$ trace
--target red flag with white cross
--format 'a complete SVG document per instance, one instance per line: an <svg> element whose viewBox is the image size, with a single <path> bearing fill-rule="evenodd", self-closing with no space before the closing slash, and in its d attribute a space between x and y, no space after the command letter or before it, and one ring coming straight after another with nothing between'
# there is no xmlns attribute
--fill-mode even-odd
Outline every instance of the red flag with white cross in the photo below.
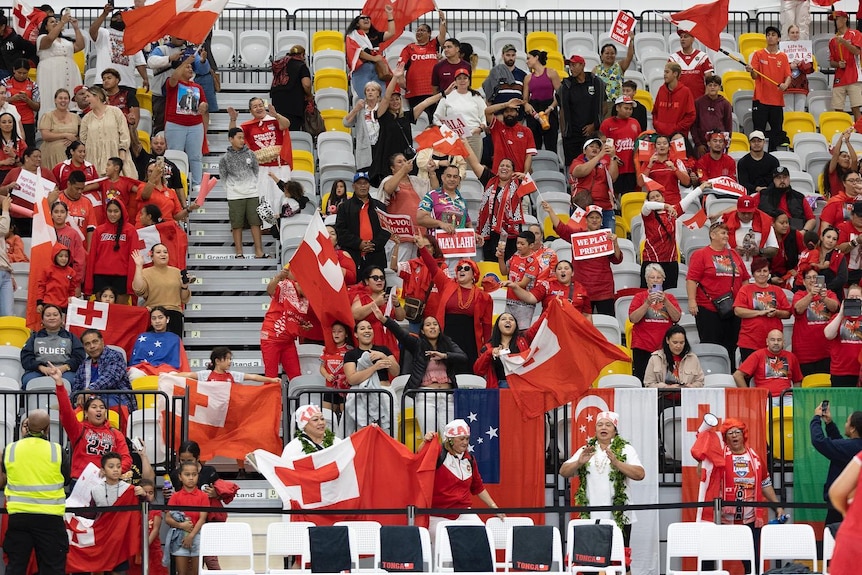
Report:
<svg viewBox="0 0 862 575"><path fill-rule="evenodd" d="M96 329L101 332L106 344L122 347L126 351L127 357L131 357L137 336L149 329L149 311L144 307L116 304L73 298L69 302L66 318L66 328L79 338L85 329Z"/></svg>

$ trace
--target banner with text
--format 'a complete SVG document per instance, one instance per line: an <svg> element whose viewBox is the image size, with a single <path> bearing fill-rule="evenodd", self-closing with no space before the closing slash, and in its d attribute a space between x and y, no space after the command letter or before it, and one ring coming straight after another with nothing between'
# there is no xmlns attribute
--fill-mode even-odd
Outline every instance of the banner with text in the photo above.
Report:
<svg viewBox="0 0 862 575"><path fill-rule="evenodd" d="M49 192L55 188L56 184L38 175L22 169L16 181L18 187L12 189L11 193L13 197L13 201L17 198L24 201L15 202L23 207L32 209L37 197ZM41 193L36 193L42 189L46 191Z"/></svg>
<svg viewBox="0 0 862 575"><path fill-rule="evenodd" d="M576 233L571 235L572 252L574 260L585 260L613 254L615 252L613 242L610 238L608 230L601 229L596 231Z"/></svg>
<svg viewBox="0 0 862 575"><path fill-rule="evenodd" d="M412 240L415 232L412 219L409 215L397 214L390 214L376 208L376 210L382 228L398 236L403 240Z"/></svg>
<svg viewBox="0 0 862 575"><path fill-rule="evenodd" d="M619 10L612 23L609 35L612 41L628 46L631 40L630 35L636 24L636 19L632 14Z"/></svg>
<svg viewBox="0 0 862 575"><path fill-rule="evenodd" d="M783 41L779 43L780 50L786 54L789 62L793 62L800 61L804 63L813 63L812 41L808 40L796 40L794 41Z"/></svg>
<svg viewBox="0 0 862 575"><path fill-rule="evenodd" d="M473 258L476 254L476 244L475 233L473 229L456 229L453 234L446 233L438 230L436 234L436 238L441 251L445 258Z"/></svg>
<svg viewBox="0 0 862 575"><path fill-rule="evenodd" d="M461 114L456 113L447 115L441 117L441 121L449 128L456 133L458 137L467 137L471 135L470 131L467 127L465 118Z"/></svg>

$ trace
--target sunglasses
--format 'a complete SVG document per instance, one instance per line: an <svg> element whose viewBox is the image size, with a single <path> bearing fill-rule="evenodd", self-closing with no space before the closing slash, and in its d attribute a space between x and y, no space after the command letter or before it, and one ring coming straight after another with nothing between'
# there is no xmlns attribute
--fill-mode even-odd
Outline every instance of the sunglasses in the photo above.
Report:
<svg viewBox="0 0 862 575"><path fill-rule="evenodd" d="M464 265L456 267L456 271L472 271L472 267L468 265Z"/></svg>
<svg viewBox="0 0 862 575"><path fill-rule="evenodd" d="M369 275L368 278L375 281L381 281L385 280L385 276L383 275Z"/></svg>

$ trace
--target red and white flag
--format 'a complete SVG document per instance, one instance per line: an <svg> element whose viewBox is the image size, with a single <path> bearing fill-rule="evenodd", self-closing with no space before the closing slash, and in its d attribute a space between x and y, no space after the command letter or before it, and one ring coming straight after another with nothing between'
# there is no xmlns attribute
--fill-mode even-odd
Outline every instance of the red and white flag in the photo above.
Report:
<svg viewBox="0 0 862 575"><path fill-rule="evenodd" d="M412 22L426 13L436 10L436 2L432 0L367 0L361 12L371 17L372 24L378 31L385 32L388 28L388 17L384 7L388 4L392 6L396 32L394 36L380 43L380 50L384 49L397 39L402 31L407 30Z"/></svg>
<svg viewBox="0 0 862 575"><path fill-rule="evenodd" d="M707 47L714 51L718 51L721 47L720 33L727 27L729 11L729 0L717 0L714 2L695 5L687 9L675 13L669 16L659 13L659 15L682 30L688 32Z"/></svg>
<svg viewBox="0 0 862 575"><path fill-rule="evenodd" d="M714 192L737 197L744 195L748 193L746 188L740 184L734 178L727 176L721 176L710 180L709 180L712 184Z"/></svg>
<svg viewBox="0 0 862 575"><path fill-rule="evenodd" d="M145 264L148 268L152 260L150 251L155 244L162 243L167 247L169 256L168 264L181 270L186 269L187 265L188 237L175 221L171 220L137 229L138 236L143 244L141 249Z"/></svg>
<svg viewBox="0 0 862 575"><path fill-rule="evenodd" d="M106 344L122 347L126 351L127 357L131 357L137 336L149 329L149 313L146 307L134 306L93 301L76 298L72 298L69 303L66 316L66 329L79 337L87 329L96 329L101 332Z"/></svg>
<svg viewBox="0 0 862 575"><path fill-rule="evenodd" d="M647 193L658 190L664 192L664 186L648 176L642 174L643 184L647 191Z"/></svg>
<svg viewBox="0 0 862 575"><path fill-rule="evenodd" d="M330 326L337 321L352 327L354 321L343 273L328 233L319 214L315 213L306 230L302 241L290 261L290 270L300 285L313 311L323 326ZM322 329L327 351L334 352L336 346L332 338L331 329Z"/></svg>
<svg viewBox="0 0 862 575"><path fill-rule="evenodd" d="M280 451L282 444L280 436L282 395L280 385L266 384L261 386L227 385L223 382L199 381L162 373L159 377L159 390L166 393L168 397L188 395L188 439L199 442L201 449L201 457L208 459L218 456L241 460L255 448ZM180 414L176 414L177 420L176 431L180 432Z"/></svg>
<svg viewBox="0 0 862 575"><path fill-rule="evenodd" d="M683 225L690 229L698 229L704 227L704 226L708 220L708 216L706 212L705 208L701 208L699 211L690 217L681 221Z"/></svg>
<svg viewBox="0 0 862 575"><path fill-rule="evenodd" d="M538 190L537 186L529 173L526 173L519 186L516 190L516 195L518 199L520 199L534 192L537 192Z"/></svg>
<svg viewBox="0 0 862 575"><path fill-rule="evenodd" d="M160 0L152 4L122 13L125 26L123 41L125 54L130 55L142 50L150 43L168 35L176 36L190 42L198 44L204 41L227 3L227 0Z"/></svg>
<svg viewBox="0 0 862 575"><path fill-rule="evenodd" d="M414 138L419 150L427 148L432 148L441 154L467 156L469 151L455 132L446 126L437 126L436 125L428 128Z"/></svg>
<svg viewBox="0 0 862 575"><path fill-rule="evenodd" d="M32 228L32 239L30 259L31 263L28 284L28 301L26 319L27 327L34 331L41 328L41 318L36 309L36 284L46 268L52 264L52 252L53 246L57 241L57 235L51 219L50 208L47 201L48 190L40 189L40 196L34 204L34 208Z"/></svg>
<svg viewBox="0 0 862 575"><path fill-rule="evenodd" d="M556 298L546 309L542 316L530 330L536 332L528 349L518 353L501 356L509 385L525 418L540 417L546 412L576 399L588 389L604 367L616 360L631 361L627 354L611 343L567 300ZM577 348L578 353L570 353Z"/></svg>
<svg viewBox="0 0 862 575"><path fill-rule="evenodd" d="M571 430L571 452L563 456L569 458L595 434L596 416L603 411L612 411L619 415L618 434L629 442L635 450L646 474L642 481L629 482L626 490L631 504L658 504L659 453L658 449L659 443L655 415L658 411L656 391L649 389L591 389L570 404ZM637 528L632 530L632 573L659 573L659 544L654 534L659 531L659 518L657 510L636 510ZM577 473L571 484L572 504L579 485Z"/></svg>
<svg viewBox="0 0 862 575"><path fill-rule="evenodd" d="M441 448L440 441L428 441L416 455L376 426L367 426L334 446L292 460L262 449L254 450L257 469L270 483L284 503L290 502L292 509L319 510L355 510L369 508L385 509L404 508L409 505L426 508L430 507L437 461ZM343 516L331 514L313 517L316 525L328 525L341 520L375 520L385 524L405 524L405 515L355 515ZM293 520L306 520L294 515Z"/></svg>
<svg viewBox="0 0 862 575"><path fill-rule="evenodd" d="M28 42L35 43L38 37L40 27L46 16L45 12L32 6L28 3L21 0L13 0L13 5L11 22L14 30Z"/></svg>

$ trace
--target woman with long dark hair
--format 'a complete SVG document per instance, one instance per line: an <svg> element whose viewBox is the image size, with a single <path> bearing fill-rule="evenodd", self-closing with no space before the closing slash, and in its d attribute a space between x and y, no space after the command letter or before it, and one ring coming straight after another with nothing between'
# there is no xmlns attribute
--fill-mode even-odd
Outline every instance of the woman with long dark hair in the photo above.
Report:
<svg viewBox="0 0 862 575"><path fill-rule="evenodd" d="M376 66L379 62L386 63L385 56L379 48L380 44L396 35L394 12L391 3L385 3L385 9L387 17L387 29L384 33L379 31L372 25L370 16L363 13L354 18L348 26L345 37L356 44L357 56L347 63L351 73L351 86L356 97L363 93L366 85L370 82L378 82L381 92L385 87L385 81L380 78Z"/></svg>
<svg viewBox="0 0 862 575"><path fill-rule="evenodd" d="M827 288L835 293L839 300L843 299L844 289L848 276L848 265L847 258L837 249L839 236L839 232L836 228L829 226L822 230L819 243L804 252L800 255L797 270L800 270L796 275L794 290L803 289L803 278L801 270L805 266L811 266L824 276Z"/></svg>
<svg viewBox="0 0 862 575"><path fill-rule="evenodd" d="M382 322L377 319L375 310L383 311L387 308L389 299L386 289L386 277L383 269L372 265L364 270L361 282L350 290L352 312L355 321L365 320L372 324L375 334L375 344L390 348L395 356L396 360L400 360L400 355L397 343L393 334L383 329ZM392 298L392 313L397 322L405 319L406 313L397 298Z"/></svg>
<svg viewBox="0 0 862 575"><path fill-rule="evenodd" d="M493 327L490 340L481 348L479 357L474 363L473 370L475 374L483 376L487 384L487 388L508 388L504 369L500 356L507 353L517 353L527 349L529 344L525 338L519 334L519 326L515 317L511 313L505 312L499 315Z"/></svg>
<svg viewBox="0 0 862 575"><path fill-rule="evenodd" d="M84 293L89 294L96 293L110 286L115 294L121 296L132 292L132 282L135 270L135 263L131 256L132 251L138 247L139 241L137 232L133 225L129 222L125 207L122 202L112 198L105 206L106 222L97 227L92 239L88 256ZM125 301L129 298L121 298Z"/></svg>
<svg viewBox="0 0 862 575"><path fill-rule="evenodd" d="M65 150L66 160L55 165L52 170L60 189L65 190L67 186L69 175L74 171L81 171L85 176L85 181L91 181L99 178L99 173L95 166L90 162L86 160L87 151L86 147L81 141L75 140L68 145ZM99 186L94 183L90 189L94 189Z"/></svg>
<svg viewBox="0 0 862 575"><path fill-rule="evenodd" d="M81 75L74 58L74 53L84 50L86 45L84 37L79 29L77 19L72 17L67 10L61 15L52 14L46 17L42 22L36 42L38 61L36 82L43 94L54 94L58 89L63 88L70 92L81 83ZM74 32L74 38L70 40L61 34L67 24L71 24ZM43 101L41 112L45 114L53 110L53 102Z"/></svg>
<svg viewBox="0 0 862 575"><path fill-rule="evenodd" d="M353 331L357 345L354 349L347 351L344 356L343 365L346 382L351 388L379 390L390 385L390 380L398 375L400 367L397 359L393 354L394 350L388 346L375 344L377 330L383 331L382 325L384 317L381 311L375 306L373 316L377 325L376 329L369 320L365 319L357 321ZM389 415L391 404L386 403L387 396L380 394L370 398L368 394L347 394L344 407L345 424L349 433L376 421L385 429L389 427L390 422Z"/></svg>
<svg viewBox="0 0 862 575"><path fill-rule="evenodd" d="M652 353L647 364L643 381L645 387L668 388L693 388L704 387L704 373L696 355L691 352L691 347L686 335L685 329L681 326L673 325L667 330L663 339L661 348Z"/></svg>
<svg viewBox="0 0 862 575"><path fill-rule="evenodd" d="M339 179L333 182L328 196L322 210L324 216L329 215L333 215L337 213L339 207L344 201L348 199L346 181Z"/></svg>
<svg viewBox="0 0 862 575"><path fill-rule="evenodd" d="M0 178L3 178L12 169L20 164L21 158L20 158L27 146L23 136L18 134L15 117L11 113L5 112L0 115Z"/></svg>
<svg viewBox="0 0 862 575"><path fill-rule="evenodd" d="M778 245L778 252L770 260L770 283L777 286L786 287L793 285L800 256L805 250L805 245L802 232L791 228L788 213L781 211L773 217L773 227Z"/></svg>

